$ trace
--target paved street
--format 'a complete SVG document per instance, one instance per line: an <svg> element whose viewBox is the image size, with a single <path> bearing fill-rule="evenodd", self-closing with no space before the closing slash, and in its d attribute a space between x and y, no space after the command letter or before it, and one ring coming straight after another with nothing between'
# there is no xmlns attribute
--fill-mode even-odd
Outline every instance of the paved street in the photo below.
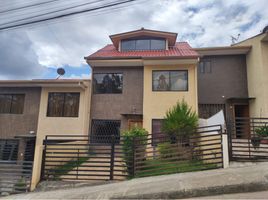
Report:
<svg viewBox="0 0 268 200"><path fill-rule="evenodd" d="M191 198L194 199L268 199L268 191L263 191L259 192L244 193L230 194L224 195L210 196L205 197Z"/></svg>
<svg viewBox="0 0 268 200"><path fill-rule="evenodd" d="M83 187L71 189L59 190L44 192L35 192L5 197L8 199L105 199L116 198L121 199L134 198L138 199L147 198L161 199L174 198L181 198L216 195L229 193L268 190L268 163L261 163L242 167L238 167L223 169L210 170L197 172L185 173L134 179L129 181L125 181L103 185Z"/></svg>

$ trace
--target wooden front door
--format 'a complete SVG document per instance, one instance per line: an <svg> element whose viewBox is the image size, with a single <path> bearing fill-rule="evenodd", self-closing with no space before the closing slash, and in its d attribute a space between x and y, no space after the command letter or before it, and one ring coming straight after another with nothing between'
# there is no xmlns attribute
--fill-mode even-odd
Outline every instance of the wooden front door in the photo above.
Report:
<svg viewBox="0 0 268 200"><path fill-rule="evenodd" d="M143 126L143 121L141 120L133 119L129 119L128 122L128 129L130 130L135 127L137 127L142 128Z"/></svg>

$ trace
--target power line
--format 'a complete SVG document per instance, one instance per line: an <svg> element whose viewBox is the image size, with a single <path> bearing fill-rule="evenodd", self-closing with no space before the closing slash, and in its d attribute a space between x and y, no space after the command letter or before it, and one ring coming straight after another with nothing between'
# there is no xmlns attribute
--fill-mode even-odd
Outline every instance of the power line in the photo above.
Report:
<svg viewBox="0 0 268 200"><path fill-rule="evenodd" d="M120 5L136 1L139 1L137 0L124 0L126 1L122 1L109 4L93 8L85 9L87 10L78 11L70 13L62 14L57 16L51 17L49 17L45 19L41 19L29 22L22 23L20 24L12 25L4 27L0 27L0 30L4 30L12 28L19 27L32 24L48 21L56 19L64 18L65 17L79 14L83 13L90 12L103 9ZM1 24L0 26L8 24L11 24L9 23L4 23L6 24ZM14 23L16 22L11 22ZM36 17L38 17L37 15Z"/></svg>
<svg viewBox="0 0 268 200"><path fill-rule="evenodd" d="M7 12L11 12L27 8L34 7L46 4L48 4L54 2L59 1L61 0L49 0L51 1L42 2L34 4L23 6L15 8L13 8L6 10L0 11L0 14L7 13Z"/></svg>
<svg viewBox="0 0 268 200"><path fill-rule="evenodd" d="M85 3L69 7L61 9L55 11L51 11L46 13L44 13L37 15L28 17L21 19L16 20L9 22L1 24L0 25L0 26L12 24L18 22L24 21L30 19L40 17L47 15L48 15L60 12L68 10L75 8L81 7L92 4L97 3L102 1L106 1L104 0L96 0L96 1Z"/></svg>
<svg viewBox="0 0 268 200"><path fill-rule="evenodd" d="M71 16L72 18L69 17L58 19L42 22L35 24L31 24L23 26L14 27L7 30L5 31L19 29L26 26L30 28L33 28L39 26L39 27L45 25L51 24L56 24L64 22L68 22L79 19L80 18L87 16L93 17L107 14L112 13L116 11L124 10L129 7L137 5L138 4L134 4L134 2L131 2L130 4L118 6L111 8L108 9L106 8L102 10L95 11L94 13L89 12L87 13L83 13L72 16ZM139 4L143 3L147 3L153 0L139 0Z"/></svg>

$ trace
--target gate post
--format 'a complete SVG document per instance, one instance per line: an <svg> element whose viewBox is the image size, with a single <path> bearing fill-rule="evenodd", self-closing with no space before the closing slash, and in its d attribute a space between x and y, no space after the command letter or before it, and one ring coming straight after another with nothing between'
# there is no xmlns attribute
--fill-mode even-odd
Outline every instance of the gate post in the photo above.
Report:
<svg viewBox="0 0 268 200"><path fill-rule="evenodd" d="M114 153L115 149L115 135L111 135L111 151L110 166L110 180L113 180L114 176L113 178L114 174L114 163L115 151Z"/></svg>
<svg viewBox="0 0 268 200"><path fill-rule="evenodd" d="M45 179L45 164L46 156L47 142L47 137L46 135L45 140L43 140L43 144L44 146L42 154L42 160L41 164L42 162L41 167L41 175L40 179L43 180Z"/></svg>
<svg viewBox="0 0 268 200"><path fill-rule="evenodd" d="M224 132L221 128L222 147L223 163L223 168L228 168L229 166L229 151L228 146L229 148L228 139L228 134L227 134L225 129Z"/></svg>
<svg viewBox="0 0 268 200"><path fill-rule="evenodd" d="M132 175L131 173L133 179L135 175L135 168L136 154L136 137L134 137L132 143L133 141L132 146L132 152L133 150L132 155L133 153L132 158Z"/></svg>

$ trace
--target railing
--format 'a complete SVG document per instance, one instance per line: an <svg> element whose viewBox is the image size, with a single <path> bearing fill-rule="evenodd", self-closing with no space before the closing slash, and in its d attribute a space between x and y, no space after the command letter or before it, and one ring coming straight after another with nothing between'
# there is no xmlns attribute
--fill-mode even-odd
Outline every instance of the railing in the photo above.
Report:
<svg viewBox="0 0 268 200"><path fill-rule="evenodd" d="M14 194L29 191L31 183L32 171L32 166L33 162L29 161L0 161L0 193L1 195L8 194Z"/></svg>
<svg viewBox="0 0 268 200"><path fill-rule="evenodd" d="M167 136L164 137L154 138L154 145L152 142L152 134L145 139L135 138L128 145L124 145L125 139L112 136L106 136L100 141L108 141L104 144L92 144L87 136L47 136L44 142L43 164L42 177L47 180L71 180L82 181L95 180L99 181L118 180L124 180L130 178L158 175L162 174L179 173L190 171L194 171L219 168L223 167L222 132L221 126L200 127L191 137L178 141L176 138Z"/></svg>
<svg viewBox="0 0 268 200"><path fill-rule="evenodd" d="M230 155L230 159L234 161L238 160L241 161L249 161L247 160L256 161L268 161L268 137L258 135L257 132L259 132L267 126L267 132L268 130L268 118L236 118L234 122L229 122L228 125L229 143Z"/></svg>
<svg viewBox="0 0 268 200"><path fill-rule="evenodd" d="M221 126L211 126L207 127L200 127L190 138L178 138L171 136L158 137L157 145L151 146L156 142L152 143L151 136L144 140L135 139L134 154L133 176L138 177L153 176L158 175L196 171L219 168L223 167L222 135L222 131Z"/></svg>

